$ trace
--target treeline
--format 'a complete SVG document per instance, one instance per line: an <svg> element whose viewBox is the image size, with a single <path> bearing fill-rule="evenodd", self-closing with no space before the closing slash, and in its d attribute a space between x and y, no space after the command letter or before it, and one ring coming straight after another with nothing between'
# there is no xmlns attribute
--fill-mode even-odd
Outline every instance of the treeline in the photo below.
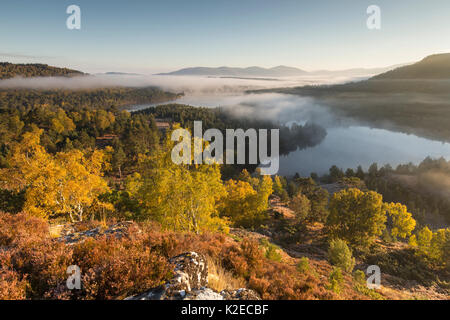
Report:
<svg viewBox="0 0 450 320"><path fill-rule="evenodd" d="M105 143L114 147L117 152L114 153L114 171L121 172L123 166L133 167L139 153L144 153L153 148L160 140L159 132L152 115L134 114L121 110L120 106L137 103L165 101L174 99L177 95L154 88L110 88L78 91L59 90L51 91L25 90L0 90L0 166L6 166L5 160L10 148L10 144L19 140L24 133L32 131L35 127L43 129L40 139L41 143L48 152L53 153L74 149L85 150L92 150L98 147L104 147ZM99 145L99 138L105 135L110 135L103 141L103 145Z"/></svg>
<svg viewBox="0 0 450 320"><path fill-rule="evenodd" d="M65 110L84 109L104 109L112 106L121 107L134 104L155 103L173 100L181 95L164 91L154 87L136 88L128 88L118 87L116 88L104 88L85 90L35 90L29 89L25 90L17 89L0 90L0 111L13 109L17 109L22 111L32 109L36 107L60 107Z"/></svg>
<svg viewBox="0 0 450 320"><path fill-rule="evenodd" d="M370 97L370 95L394 94L409 93L438 94L446 94L450 86L449 82L444 80L403 79L375 79L371 80L355 82L351 82L343 84L327 85L309 85L301 87L273 89L265 89L254 91L248 91L257 93L266 92L275 92L327 98L336 98L340 95L359 94L364 94Z"/></svg>
<svg viewBox="0 0 450 320"><path fill-rule="evenodd" d="M134 114L113 107L103 110L82 109L69 111L56 107L36 107L29 110L14 109L2 112L0 120L0 166L4 167L8 165L6 159L11 150L11 146L20 139L26 132L30 132L37 128L43 129L40 135L40 142L46 151L52 154L63 151L68 151L73 149L84 150L92 150L110 145L114 148L113 159L113 172L120 172L124 170L130 170L136 165L139 154L144 154L159 144L161 138L152 115ZM100 139L107 134L107 140Z"/></svg>
<svg viewBox="0 0 450 320"><path fill-rule="evenodd" d="M38 77L61 76L77 76L82 75L85 73L75 70L66 68L62 68L50 66L46 64L16 64L5 62L0 62L0 79L5 79L12 78L17 76L26 77Z"/></svg>
<svg viewBox="0 0 450 320"><path fill-rule="evenodd" d="M429 225L435 227L441 227L450 223L450 201L448 196L450 191L448 183L450 175L450 162L443 158L435 159L428 157L417 166L411 163L398 165L394 170L389 164L379 168L376 163L372 164L367 171L364 171L360 165L356 170L350 168L344 171L336 166L331 167L328 175L325 175L320 178L313 174L314 177L324 183L332 183L339 182L352 183L348 178L357 178L364 183L364 187L381 193L386 201L400 202L406 205L420 225Z"/></svg>
<svg viewBox="0 0 450 320"><path fill-rule="evenodd" d="M113 107L103 109L83 108L76 109L51 106L40 106L27 109L11 109L2 111L5 116L0 118L0 166L1 176L0 209L12 213L24 211L46 218L69 218L73 221L91 217L100 218L104 216L122 219L144 220L151 218L172 229L182 229L188 231L223 228L229 224L250 226L265 219L268 200L271 190L271 181L241 173L241 168L230 168L227 176L235 180L222 181L221 168L208 166L197 168L176 166L170 161L171 141L157 126L154 115L150 113L132 113ZM245 211L231 210L229 206L244 206ZM174 189L183 191L181 195L174 197ZM243 217L235 216L235 212L245 213ZM91 181L87 185L82 181Z"/></svg>
<svg viewBox="0 0 450 320"><path fill-rule="evenodd" d="M171 159L171 154L174 144L168 132L162 143L155 141L154 146L145 148L135 161L135 171L118 185L106 176L117 162L116 155L118 151L109 146L102 150L82 149L73 148L52 154L46 151L41 142L41 136L45 131L34 126L32 130L24 133L17 141L11 143L5 161L6 166L0 169L0 180L2 193L10 192L12 196L4 196L1 203L6 208L17 208L11 213L23 211L31 215L47 219L60 218L74 222L87 219L115 219L150 220L157 221L165 229L198 233L209 230L227 232L228 226L259 226L267 217L268 199L272 192L272 179L268 176L251 175L244 170L236 179L222 180L220 165L177 165Z"/></svg>
<svg viewBox="0 0 450 320"><path fill-rule="evenodd" d="M315 124L309 123L302 125L293 124L292 126L286 126L276 122L265 120L258 120L246 118L239 118L234 115L232 111L226 108L201 108L177 104L167 104L146 109L136 112L142 114L152 114L157 118L168 118L178 123L183 127L192 130L194 121L202 121L203 131L212 128L221 130L224 135L226 129L267 129L270 137L270 129L279 129L280 139L280 154L285 155L296 150L314 146L320 143L325 137L327 133L325 129Z"/></svg>

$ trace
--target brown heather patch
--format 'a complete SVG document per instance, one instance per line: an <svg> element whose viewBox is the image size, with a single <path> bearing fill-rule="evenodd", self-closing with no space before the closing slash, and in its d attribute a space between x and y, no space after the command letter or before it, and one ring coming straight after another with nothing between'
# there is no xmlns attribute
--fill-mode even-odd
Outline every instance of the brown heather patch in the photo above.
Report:
<svg viewBox="0 0 450 320"><path fill-rule="evenodd" d="M311 260L311 271L303 273L297 270L298 259L284 253L282 262L266 259L259 239L244 237L234 237L221 234L206 233L199 235L187 233L164 232L154 223L133 224L125 237L103 236L96 238L88 238L72 245L66 245L51 238L46 221L30 218L22 214L15 215L0 213L0 245L4 248L0 253L0 293L4 298L33 299L119 299L146 291L161 284L170 277L172 267L168 262L168 258L187 251L195 251L209 257L212 270L218 279L213 285L216 290L234 287L245 287L256 290L263 299L361 299L368 298L353 290L351 275L344 274L345 281L342 292L339 296L327 289L328 280L332 267L325 261ZM70 291L66 289L67 269L71 265L79 265L82 273L82 289Z"/></svg>

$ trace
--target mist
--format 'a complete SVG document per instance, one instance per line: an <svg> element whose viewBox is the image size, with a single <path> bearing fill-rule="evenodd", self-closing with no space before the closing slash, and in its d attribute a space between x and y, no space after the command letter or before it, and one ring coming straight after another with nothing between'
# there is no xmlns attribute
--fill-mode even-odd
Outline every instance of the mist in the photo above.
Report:
<svg viewBox="0 0 450 320"><path fill-rule="evenodd" d="M281 87L292 87L306 85L313 85L339 83L346 82L353 79L341 75L331 76L315 76L307 75L299 77L287 77L275 79L252 79L190 76L144 75L112 75L101 74L73 77L58 77L16 78L0 80L0 89L67 90L85 90L112 87L157 87L163 90L179 93L184 93L184 97L175 101L177 103L203 107L222 107L235 117L278 122L285 124L290 123L304 124L309 121L324 126L330 126L337 122L325 106L317 103L314 99L295 95L273 93L255 94L246 94L245 91ZM136 110L145 108L151 105L130 106L129 110Z"/></svg>
<svg viewBox="0 0 450 320"><path fill-rule="evenodd" d="M352 78L341 76L318 76L288 77L276 79L260 79L205 77L189 76L147 75L114 75L100 74L98 75L91 75L71 77L43 77L27 78L17 77L9 79L0 80L0 89L25 89L48 90L56 89L77 90L83 90L95 88L118 87L143 87L154 86L166 90L191 94L206 94L243 92L247 90L252 90L283 87L289 87L313 84L343 83Z"/></svg>
<svg viewBox="0 0 450 320"><path fill-rule="evenodd" d="M296 123L302 125L308 122L319 124L323 126L331 126L336 123L336 119L329 111L327 107L318 103L312 98L284 94L270 93L264 93L262 94L254 94L224 95L214 101L207 102L199 96L182 98L179 102L185 102L188 104L200 105L214 107L222 107L224 111L238 118L246 118L252 120L271 121L286 124ZM206 96L206 100L210 98Z"/></svg>
<svg viewBox="0 0 450 320"><path fill-rule="evenodd" d="M255 94L246 94L245 91L263 89L293 87L308 85L337 84L359 79L361 75L356 78L344 74L336 73L337 74L312 75L308 74L303 76L275 78L232 78L197 76L144 75L118 74L100 74L70 77L57 77L15 78L0 80L0 89L65 90L86 90L113 87L157 87L163 90L178 93L184 93L183 97L173 102L201 107L222 107L235 117L278 122L283 124L296 123L302 125L311 122L330 127L338 121L329 111L325 105L317 103L315 99L294 95L273 93ZM152 103L147 105L129 106L129 111L137 110L152 106Z"/></svg>

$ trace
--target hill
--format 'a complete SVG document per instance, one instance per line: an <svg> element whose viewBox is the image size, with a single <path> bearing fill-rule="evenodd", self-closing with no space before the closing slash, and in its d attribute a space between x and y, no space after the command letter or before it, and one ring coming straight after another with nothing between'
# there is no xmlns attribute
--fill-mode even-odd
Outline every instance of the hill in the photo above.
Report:
<svg viewBox="0 0 450 320"><path fill-rule="evenodd" d="M444 54L437 54L428 56L422 60L414 64L401 67L376 76L371 79L375 80L385 80L389 79L393 80L406 79L450 79L450 53L446 53Z"/></svg>
<svg viewBox="0 0 450 320"><path fill-rule="evenodd" d="M194 76L204 76L215 77L236 78L257 79L261 80L268 77L272 80L277 80L275 78L280 77L303 76L333 76L356 77L366 77L375 75L392 70L396 68L405 65L400 63L400 65L396 65L379 68L357 68L341 70L324 70L306 71L297 68L285 66L279 66L268 69L257 67L240 68L222 67L217 68L199 67L187 68L167 73L160 73L159 75Z"/></svg>
<svg viewBox="0 0 450 320"><path fill-rule="evenodd" d="M46 65L48 64L16 64L5 62L0 62L0 79L5 79L12 78L17 76L26 77L38 77L59 76L63 76L68 77L73 76L84 75L84 73L76 70L66 68L62 68Z"/></svg>
<svg viewBox="0 0 450 320"><path fill-rule="evenodd" d="M105 75L122 76L142 76L142 74L136 73L117 72L106 72L104 73L99 73L99 75Z"/></svg>
<svg viewBox="0 0 450 320"><path fill-rule="evenodd" d="M161 73L158 75L177 75L200 76L215 76L238 77L278 77L297 76L307 74L307 72L303 70L297 68L284 66L279 66L272 68L251 67L245 68L237 68L227 67L223 67L215 68L203 67L199 67L187 68L168 73Z"/></svg>

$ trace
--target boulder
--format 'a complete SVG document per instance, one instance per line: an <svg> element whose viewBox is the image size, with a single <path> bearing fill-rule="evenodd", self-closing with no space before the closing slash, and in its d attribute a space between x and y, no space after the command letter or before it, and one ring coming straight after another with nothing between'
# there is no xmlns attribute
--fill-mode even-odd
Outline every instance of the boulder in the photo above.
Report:
<svg viewBox="0 0 450 320"><path fill-rule="evenodd" d="M174 266L174 276L163 285L152 289L144 293L134 296L126 298L128 300L261 300L255 291L243 288L236 290L225 290L219 293L207 287L208 281L208 268L206 260L204 256L195 252L187 252L171 258L170 261Z"/></svg>
<svg viewBox="0 0 450 320"><path fill-rule="evenodd" d="M199 254L195 252L189 252L174 257L170 259L170 263L175 265L174 273L175 271L175 277L169 282L172 284L172 288L178 288L181 290L191 291L193 289L197 289L206 286L208 283L208 268L206 260L204 256Z"/></svg>
<svg viewBox="0 0 450 320"><path fill-rule="evenodd" d="M192 294L195 290L199 290L207 285L208 281L208 269L206 260L203 255L201 255L195 252L187 252L174 257L169 260L174 266L174 276L162 286L152 289L145 293L130 298L130 299L145 300L178 300L187 298L188 294Z"/></svg>
<svg viewBox="0 0 450 320"><path fill-rule="evenodd" d="M223 296L224 300L261 300L261 299L258 294L253 290L245 288L239 288L241 289L233 290L224 290L219 293Z"/></svg>
<svg viewBox="0 0 450 320"><path fill-rule="evenodd" d="M63 235L55 240L59 241L64 242L69 245L85 241L88 238L96 238L104 235L107 236L113 236L119 238L123 237L128 235L129 228L137 225L130 221L124 221L110 226L106 228L99 227L92 229L80 232L75 232L73 227L65 227L64 232L61 234Z"/></svg>
<svg viewBox="0 0 450 320"><path fill-rule="evenodd" d="M184 300L224 300L224 297L220 294L207 287L202 287L204 288L197 289L190 292L185 296Z"/></svg>

